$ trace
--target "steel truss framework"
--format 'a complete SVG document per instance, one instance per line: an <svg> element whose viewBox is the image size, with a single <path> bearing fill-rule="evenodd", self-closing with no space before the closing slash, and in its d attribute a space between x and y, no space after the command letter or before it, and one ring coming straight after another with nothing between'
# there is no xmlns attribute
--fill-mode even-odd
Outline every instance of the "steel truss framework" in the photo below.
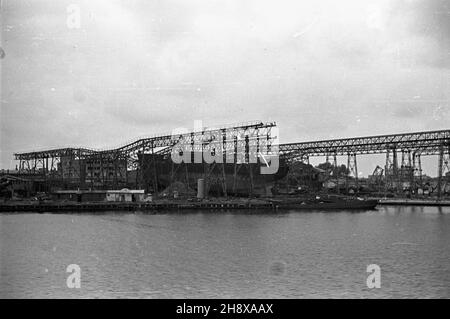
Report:
<svg viewBox="0 0 450 319"><path fill-rule="evenodd" d="M349 183L357 184L358 175L356 155L386 153L386 164L384 168L385 184L385 191L389 188L398 189L401 181L407 179L419 186L422 180L421 155L438 155L438 181L437 192L439 197L446 188L448 183L446 175L450 170L450 130L445 130L339 139L283 144L274 143L277 138L276 123L259 121L236 125L170 135L161 135L143 138L115 149L105 150L98 150L86 148L66 148L15 154L15 158L19 161L19 171L23 173L39 173L49 180L64 180L83 186L82 180L83 162L100 163L100 174L90 179L100 183L117 185L120 181L127 180L126 174L130 170L136 170L136 187L142 187L142 177L146 169L153 177L153 187L157 185L158 170L155 164L143 165L141 154L158 154L166 157L180 155L186 152L209 152L214 159L222 158L223 162L233 161L236 165L235 172L239 171L242 165L257 163L258 156L264 154L278 154L288 162L299 161L309 163L309 157L323 156L334 159L333 164L337 170L336 156L347 156L349 173L346 179L348 190ZM223 170L219 163L205 164L205 177L207 181L223 184ZM181 171L187 171L185 166L190 163L173 164L172 179L185 178L180 176ZM104 166L114 167L114 173L109 172L113 177L108 179L104 172ZM60 165L61 169L57 169L60 162L66 158L70 159L68 166ZM124 173L119 164L124 162L126 168ZM399 151L401 155L401 164L399 169L398 160ZM246 167L251 182L251 169ZM64 169L69 171L64 175ZM78 166L77 170L72 166Z"/></svg>
<svg viewBox="0 0 450 319"><path fill-rule="evenodd" d="M437 155L441 147L450 143L450 130L441 130L439 131L434 131L374 136L350 138L336 139L311 142L303 142L297 143L281 144L279 148L280 153L288 157L296 157L304 155L313 156L318 156L347 155L352 153L359 154L369 154L386 153L388 149L406 150L419 152L424 155Z"/></svg>
<svg viewBox="0 0 450 319"><path fill-rule="evenodd" d="M446 174L450 172L450 130L433 131L399 134L362 137L326 140L313 142L292 143L279 145L279 154L291 160L304 161L310 157L317 156L333 157L335 169L337 165L336 156L348 156L347 166L349 173L346 179L347 189L351 180L358 185L358 176L356 160L356 155L386 153L386 164L384 170L385 181L384 186L385 194L389 188L395 192L400 191L402 181L408 180L415 188L422 186L422 178L421 155L438 155L438 175L437 194L439 198L449 184ZM398 165L398 152L401 152L401 166Z"/></svg>
<svg viewBox="0 0 450 319"><path fill-rule="evenodd" d="M150 170L156 187L158 173L156 165L143 165L143 154L156 154L166 156L175 156L189 151L204 154L210 154L217 162L218 158L222 158L224 163L234 162L237 166L246 165L251 165L258 162L258 156L277 153L274 143L276 136L276 122L253 121L239 124L213 128L206 128L192 132L183 132L171 135L159 135L143 138L115 149L103 150L98 150L87 148L64 148L13 154L19 162L19 173L41 175L49 181L56 181L70 183L78 187L93 187L97 185L104 187L123 185L128 182L127 174L131 169L136 171L135 187L144 187L143 182L144 170ZM207 180L218 179L215 172L224 170L214 169L215 165L220 165L220 161L213 164L213 170L206 166L205 173ZM96 163L98 173L89 172L90 163ZM90 183L85 183L86 175L90 176ZM107 167L112 177L108 177ZM124 164L126 169L122 170ZM184 164L180 163L174 166Z"/></svg>
<svg viewBox="0 0 450 319"><path fill-rule="evenodd" d="M188 166L192 163L203 163L203 175L205 182L205 194L208 194L208 190L213 184L217 184L221 187L223 196L236 192L236 180L238 171L247 172L249 183L249 195L253 193L253 184L252 167L260 162L261 156L277 154L277 145L273 143L277 137L276 124L272 122L266 123L259 122L249 126L222 128L209 131L202 134L194 133L184 134L171 145L156 152L147 152L140 150L131 157L138 173L136 185L142 188L148 189L150 185L144 185L143 175L152 180L151 187L154 190L158 188L158 157L153 156L146 162L140 154L156 154L167 160L172 156L171 165L170 182L180 181L189 187L189 173ZM234 164L233 185L232 189L227 189L225 166L226 162Z"/></svg>

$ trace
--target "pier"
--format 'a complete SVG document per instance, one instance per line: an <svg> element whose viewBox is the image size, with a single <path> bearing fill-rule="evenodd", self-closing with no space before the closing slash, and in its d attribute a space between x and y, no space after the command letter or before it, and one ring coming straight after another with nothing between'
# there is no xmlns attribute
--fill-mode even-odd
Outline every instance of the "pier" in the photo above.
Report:
<svg viewBox="0 0 450 319"><path fill-rule="evenodd" d="M255 200L233 201L220 201L222 200L199 202L192 202L183 200L177 201L158 200L153 202L132 202L128 203L114 202L88 202L84 203L68 202L52 202L48 203L18 202L6 203L0 204L0 212L16 212L61 213L80 212L115 211L168 211L191 210L258 210L275 210L278 208L276 204L266 201Z"/></svg>
<svg viewBox="0 0 450 319"><path fill-rule="evenodd" d="M450 200L440 200L436 199L434 200L412 199L408 199L399 198L395 199L381 199L379 203L381 204L379 205L386 205L405 206L450 206Z"/></svg>

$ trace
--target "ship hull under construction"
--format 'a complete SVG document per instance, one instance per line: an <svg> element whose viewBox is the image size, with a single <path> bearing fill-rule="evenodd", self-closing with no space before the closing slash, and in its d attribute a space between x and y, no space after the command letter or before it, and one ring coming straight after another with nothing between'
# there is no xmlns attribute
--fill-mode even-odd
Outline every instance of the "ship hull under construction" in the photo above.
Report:
<svg viewBox="0 0 450 319"><path fill-rule="evenodd" d="M144 188L148 191L161 191L175 183L181 183L185 185L187 190L196 191L197 187L197 183L199 179L204 179L207 192L213 195L222 195L224 194L246 196L251 194L256 195L269 195L271 190L275 183L287 175L288 168L284 161L281 161L278 166L278 170L272 174L262 174L261 169L266 164L258 159L257 163L252 164L218 163L209 164L203 163L186 163L176 164L171 160L170 156L164 156L156 154L146 154L139 156L141 183Z"/></svg>

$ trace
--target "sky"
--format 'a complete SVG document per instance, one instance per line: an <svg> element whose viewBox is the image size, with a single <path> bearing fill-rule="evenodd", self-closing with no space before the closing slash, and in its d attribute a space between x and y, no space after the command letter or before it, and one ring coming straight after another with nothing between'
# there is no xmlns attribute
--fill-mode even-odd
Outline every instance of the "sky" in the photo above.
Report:
<svg viewBox="0 0 450 319"><path fill-rule="evenodd" d="M314 1L252 0L122 0L57 0L3 0L1 10L1 46L5 54L1 59L0 168L14 168L13 153L66 146L114 147L141 136L170 131L179 127L192 129L196 120L201 120L207 126L255 120L277 121L281 143L335 138L444 129L450 129L450 0L318 0ZM359 169L365 175L373 171L376 164L371 158L362 160ZM79 25L73 26L73 8L79 8ZM430 176L437 170L434 158L429 164Z"/></svg>

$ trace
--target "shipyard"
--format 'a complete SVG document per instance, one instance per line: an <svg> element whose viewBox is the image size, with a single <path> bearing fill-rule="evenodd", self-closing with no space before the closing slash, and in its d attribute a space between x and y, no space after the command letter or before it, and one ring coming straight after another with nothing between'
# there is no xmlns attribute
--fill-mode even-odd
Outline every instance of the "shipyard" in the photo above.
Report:
<svg viewBox="0 0 450 319"><path fill-rule="evenodd" d="M138 140L116 149L98 150L87 148L64 148L14 154L18 163L16 171L2 171L2 201L0 211L86 210L99 209L108 210L134 209L155 210L159 208L184 209L240 209L244 207L262 208L345 209L375 208L377 204L447 205L450 193L450 130L446 130L284 144L277 144L279 129L274 122L254 121L240 124L223 126L219 128L205 128L184 134L158 135ZM358 174L357 157L380 153L385 154L385 167L377 166L368 178L363 178ZM436 156L438 175L435 179L422 174L421 156ZM324 162L316 166L310 164L310 157L324 157ZM337 156L347 156L347 165L338 163ZM108 205L97 205L102 202Z"/></svg>
<svg viewBox="0 0 450 319"><path fill-rule="evenodd" d="M162 317L236 318L243 314L281 318L305 312L304 306L290 303L302 299L450 299L450 40L450 0L281 0L38 0L0 0L0 299L172 299L168 302L148 300L144 313L162 311ZM312 306L315 314L331 308ZM119 307L128 314L135 307Z"/></svg>

